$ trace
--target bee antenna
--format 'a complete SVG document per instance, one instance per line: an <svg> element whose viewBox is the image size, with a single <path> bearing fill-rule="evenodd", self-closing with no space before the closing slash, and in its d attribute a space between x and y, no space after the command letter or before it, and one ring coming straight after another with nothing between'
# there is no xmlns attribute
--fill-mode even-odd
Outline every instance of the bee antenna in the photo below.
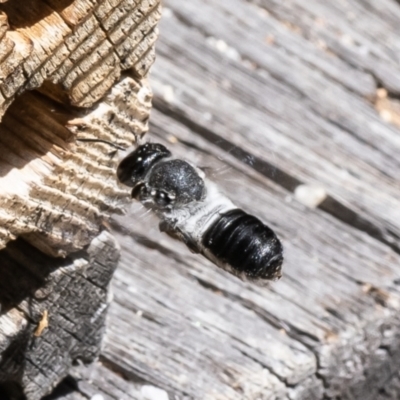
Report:
<svg viewBox="0 0 400 400"><path fill-rule="evenodd" d="M77 138L76 141L85 142L97 142L106 144L115 148L115 149L125 151L126 149L127 148L116 144L102 139L86 138Z"/></svg>

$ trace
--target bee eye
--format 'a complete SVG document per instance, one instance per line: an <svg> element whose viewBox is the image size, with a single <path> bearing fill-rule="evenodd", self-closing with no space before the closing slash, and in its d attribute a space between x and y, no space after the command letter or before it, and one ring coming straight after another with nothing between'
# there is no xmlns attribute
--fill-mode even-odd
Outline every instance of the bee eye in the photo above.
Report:
<svg viewBox="0 0 400 400"><path fill-rule="evenodd" d="M153 166L162 159L170 156L172 154L163 145L153 143L140 146L123 159L119 165L117 171L117 176L120 182L128 186L134 187L139 182L144 179L146 175Z"/></svg>
<svg viewBox="0 0 400 400"><path fill-rule="evenodd" d="M139 183L132 189L131 193L131 197L137 199L139 199L140 194L145 190L145 184L143 183Z"/></svg>

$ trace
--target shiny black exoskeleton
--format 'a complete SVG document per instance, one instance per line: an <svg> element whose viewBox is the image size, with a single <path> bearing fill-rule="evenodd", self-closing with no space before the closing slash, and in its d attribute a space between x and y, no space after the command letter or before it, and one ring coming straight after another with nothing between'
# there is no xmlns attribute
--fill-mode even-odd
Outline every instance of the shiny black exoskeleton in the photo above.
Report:
<svg viewBox="0 0 400 400"><path fill-rule="evenodd" d="M153 143L146 143L135 150L122 160L117 171L118 179L126 185L133 187L132 196L157 213L162 222L163 229L186 243L190 250L201 253L221 267L242 278L252 280L279 279L283 257L283 251L281 243L273 231L258 219L237 208L223 195L216 188L215 184L202 178L202 173L186 161L172 158L170 151L164 145Z"/></svg>
<svg viewBox="0 0 400 400"><path fill-rule="evenodd" d="M203 246L211 252L214 256L224 263L228 264L239 275L243 275L250 280L259 279L277 279L280 275L280 271L283 260L283 249L281 244L275 233L258 219L240 209L234 209L222 215L204 234L202 240Z"/></svg>
<svg viewBox="0 0 400 400"><path fill-rule="evenodd" d="M120 182L131 187L135 187L139 182L144 180L145 176L156 163L164 158L170 157L171 153L165 146L155 143L146 143L133 151L120 162L117 171L117 176Z"/></svg>

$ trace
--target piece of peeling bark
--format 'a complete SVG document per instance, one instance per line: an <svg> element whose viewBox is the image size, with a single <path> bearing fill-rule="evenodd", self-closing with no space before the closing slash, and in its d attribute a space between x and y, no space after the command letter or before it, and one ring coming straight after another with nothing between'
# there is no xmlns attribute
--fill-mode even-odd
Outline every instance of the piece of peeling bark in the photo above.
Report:
<svg viewBox="0 0 400 400"><path fill-rule="evenodd" d="M13 399L23 394L30 400L38 400L51 391L54 386L67 375L70 367L77 363L87 363L93 361L99 354L107 307L110 300L108 286L119 258L119 247L108 231L104 231L92 241L87 250L72 254L66 258L56 259L45 255L29 244L21 240L10 242L6 249L0 252L0 262L3 267L0 272L0 301L3 307L0 319L0 381L2 389ZM16 273L20 277L17 285L12 277Z"/></svg>

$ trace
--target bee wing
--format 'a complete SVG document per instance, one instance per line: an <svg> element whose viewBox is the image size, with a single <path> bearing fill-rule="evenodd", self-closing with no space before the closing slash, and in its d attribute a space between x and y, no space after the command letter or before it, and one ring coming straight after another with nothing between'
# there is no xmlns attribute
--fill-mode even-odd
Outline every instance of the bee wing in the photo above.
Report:
<svg viewBox="0 0 400 400"><path fill-rule="evenodd" d="M171 237L176 240L178 240L184 243L192 253L200 253L201 251L197 243L194 242L188 235L183 232L178 228L175 228L170 225L165 221L161 221L159 225L159 228L161 232L165 232L166 233Z"/></svg>
<svg viewBox="0 0 400 400"><path fill-rule="evenodd" d="M217 166L213 167L207 166L196 167L199 169L203 172L204 172L207 177L214 178L219 177L223 175L233 168L232 167L228 165L224 165L222 166Z"/></svg>

